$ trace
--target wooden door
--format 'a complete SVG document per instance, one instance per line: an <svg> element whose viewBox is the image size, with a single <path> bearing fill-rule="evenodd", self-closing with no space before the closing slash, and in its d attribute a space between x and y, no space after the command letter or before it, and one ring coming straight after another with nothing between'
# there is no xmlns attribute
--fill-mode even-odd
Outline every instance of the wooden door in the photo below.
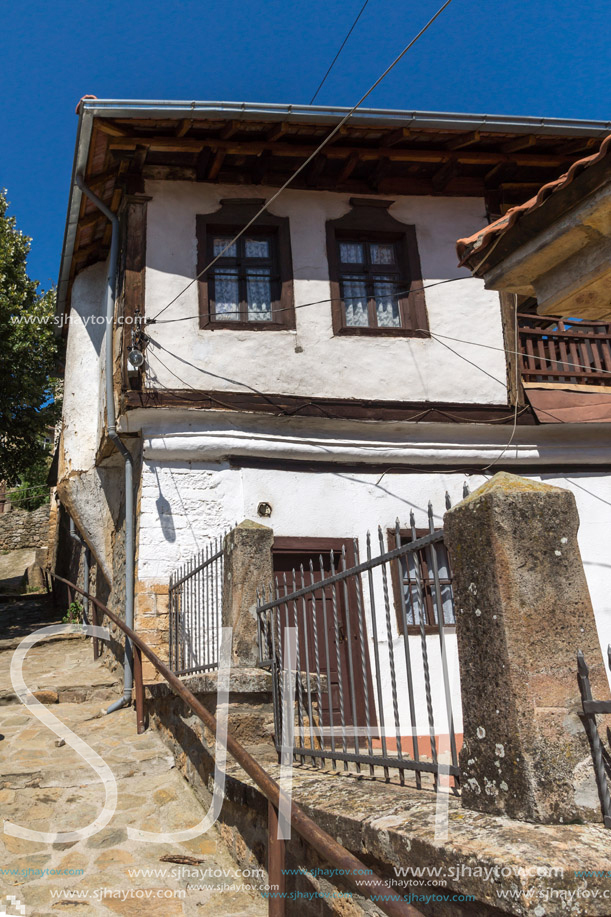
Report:
<svg viewBox="0 0 611 917"><path fill-rule="evenodd" d="M316 674L315 650L317 642L320 673L329 684L322 694L322 725L339 727L341 723L341 709L343 704L345 726L356 725L363 728L366 724L365 690L368 694L370 726L376 724L375 705L364 620L361 624L364 636L364 645L360 644L359 607L356 581L351 577L346 586L342 581L336 586L326 586L324 592L320 588L313 594L297 602L296 609L300 670L306 671L308 661L310 674ZM321 581L321 557L323 578L331 575L331 550L334 556L335 573L341 569L342 541L326 539L275 539L273 551L274 573L284 592L283 584L285 575L289 594L293 589L293 569L297 589L302 588L301 569L303 565L303 580L307 588L311 583L310 560L314 570L314 583ZM346 544L346 561L348 568L355 563L352 544ZM292 603L288 610L288 625L294 626L295 609ZM281 608L282 629L285 625L285 609ZM327 650L329 678L327 675Z"/></svg>

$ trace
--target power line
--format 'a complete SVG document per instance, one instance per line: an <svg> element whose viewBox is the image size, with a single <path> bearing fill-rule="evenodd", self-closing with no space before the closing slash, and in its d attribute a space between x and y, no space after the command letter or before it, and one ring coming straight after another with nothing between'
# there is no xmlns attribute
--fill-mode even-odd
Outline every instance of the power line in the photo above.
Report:
<svg viewBox="0 0 611 917"><path fill-rule="evenodd" d="M33 491L39 491L43 490L48 491L50 490L50 485L39 485L33 486L26 488L21 489L19 485L14 485L14 489L5 491L5 496L21 495L28 492ZM0 493L0 498L2 495Z"/></svg>
<svg viewBox="0 0 611 917"><path fill-rule="evenodd" d="M419 292L441 285L464 280L471 280L474 278L465 276L438 281L425 285L423 285L419 288L413 286L409 289L397 292L393 294L395 298L406 296L413 292ZM343 302L342 297L334 297L277 309L273 310L273 315L286 311L290 311L327 303L339 302ZM145 324L157 324L178 322L182 321L195 319L200 317L199 314L170 319L163 319L159 321L155 318L147 320ZM223 317L227 315L240 314L240 310L232 310L221 313Z"/></svg>
<svg viewBox="0 0 611 917"><path fill-rule="evenodd" d="M312 98L309 104L313 105L314 102L340 55L344 47L349 39L361 16L368 4L369 0L365 0L358 14L331 63Z"/></svg>
<svg viewBox="0 0 611 917"><path fill-rule="evenodd" d="M515 368L514 389L514 415L512 431L506 446L499 454L496 459L481 470L484 472L495 466L510 447L513 441L517 429L518 411L518 403L519 369L518 359L514 359ZM518 295L514 293L514 340L518 341Z"/></svg>
<svg viewBox="0 0 611 917"><path fill-rule="evenodd" d="M518 356L523 356L520 351L511 350L475 341L470 341L436 333L432 333L429 329L428 333L433 337L443 338L455 342L483 348ZM545 359L551 364L555 364L562 367L567 367L578 369L592 370L592 366L584 364L574 363L566 360L556 359L546 356ZM529 370L530 374L545 376L548 372L546 367L540 367ZM607 374L611 375L611 370L606 370L601 367L596 369L596 374ZM415 329L418 331L424 331L424 329ZM550 334L554 334L551 330ZM565 374L570 376L570 373Z"/></svg>
<svg viewBox="0 0 611 917"><path fill-rule="evenodd" d="M411 48L450 4L453 0L446 0L443 4L425 25L384 71L353 107L346 114L316 148L295 171L287 180L257 212L224 248L169 302L153 317L156 319L179 298L225 254L235 243L309 164L332 139L355 112L400 61Z"/></svg>

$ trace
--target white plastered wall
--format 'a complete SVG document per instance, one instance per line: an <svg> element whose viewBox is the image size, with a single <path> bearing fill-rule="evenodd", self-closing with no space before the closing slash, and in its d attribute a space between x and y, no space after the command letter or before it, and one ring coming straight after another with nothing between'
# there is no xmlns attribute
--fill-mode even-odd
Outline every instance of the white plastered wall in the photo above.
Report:
<svg viewBox="0 0 611 917"><path fill-rule="evenodd" d="M66 351L63 404L63 447L66 472L86 470L93 467L99 442L104 406L104 375L103 344L106 325L103 310L107 268L102 262L81 271L73 284Z"/></svg>
<svg viewBox="0 0 611 917"><path fill-rule="evenodd" d="M486 291L482 282L456 266L455 240L485 221L485 204L478 198L398 197L388 212L396 219L416 227L424 285L454 278L462 279L425 290L430 330L436 334L487 344L491 349L438 339L333 336L330 302L296 309L296 331L199 330L197 283L193 283L160 317L187 320L149 326L151 341L147 349L149 383L165 387L239 391L250 388L261 392L326 397L506 404L506 373L498 293ZM145 189L152 198L147 210L146 314L151 318L179 294L197 274L196 215L218 211L221 198L270 197L274 190L263 187L210 185L203 183L150 181ZM286 191L270 208L270 212L290 219L295 306L330 298L324 223L350 211L349 195L330 192ZM448 346L463 354L454 355Z"/></svg>

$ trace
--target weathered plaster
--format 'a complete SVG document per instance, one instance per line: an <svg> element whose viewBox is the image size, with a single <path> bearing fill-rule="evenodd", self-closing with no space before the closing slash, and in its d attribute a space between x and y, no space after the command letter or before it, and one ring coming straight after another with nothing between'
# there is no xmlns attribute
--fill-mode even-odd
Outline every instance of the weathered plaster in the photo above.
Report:
<svg viewBox="0 0 611 917"><path fill-rule="evenodd" d="M164 318L192 317L185 321L151 326L148 350L149 378L153 385L237 391L250 387L260 391L302 395L492 403L506 403L506 371L498 296L456 267L455 240L467 227L480 225L485 209L482 201L470 198L399 197L389 211L396 219L416 226L424 284L465 276L460 282L436 286L424 292L432 333L476 340L501 349L496 351L445 342L482 367L487 375L433 339L333 337L330 302L298 309L296 331L260 332L225 330L199 331L197 284L193 283L165 313ZM146 314L153 317L196 276L195 215L217 211L223 198L269 197L274 189L181 182L147 182L146 192L153 197L148 206L146 293ZM349 212L349 194L287 190L269 211L290 219L296 305L330 298L324 222Z"/></svg>

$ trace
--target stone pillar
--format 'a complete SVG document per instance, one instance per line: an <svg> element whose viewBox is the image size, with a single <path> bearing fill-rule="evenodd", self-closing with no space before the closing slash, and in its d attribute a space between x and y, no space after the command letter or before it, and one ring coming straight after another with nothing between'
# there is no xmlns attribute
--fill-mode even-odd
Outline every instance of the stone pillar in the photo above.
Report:
<svg viewBox="0 0 611 917"><path fill-rule="evenodd" d="M232 663L237 666L256 666L258 661L256 606L256 590L270 584L273 579L272 557L273 529L246 519L227 534L224 544L225 560L222 617L222 624L233 628L233 645Z"/></svg>
<svg viewBox="0 0 611 917"><path fill-rule="evenodd" d="M577 541L579 520L574 497L569 491L501 472L445 515L444 527L454 580L464 731L464 742L460 757L463 807L540 823L601 820L595 792L583 791L583 772L593 779L588 743L577 712L581 709L577 677L577 651L585 651L596 699L607 699L609 692L592 608Z"/></svg>

